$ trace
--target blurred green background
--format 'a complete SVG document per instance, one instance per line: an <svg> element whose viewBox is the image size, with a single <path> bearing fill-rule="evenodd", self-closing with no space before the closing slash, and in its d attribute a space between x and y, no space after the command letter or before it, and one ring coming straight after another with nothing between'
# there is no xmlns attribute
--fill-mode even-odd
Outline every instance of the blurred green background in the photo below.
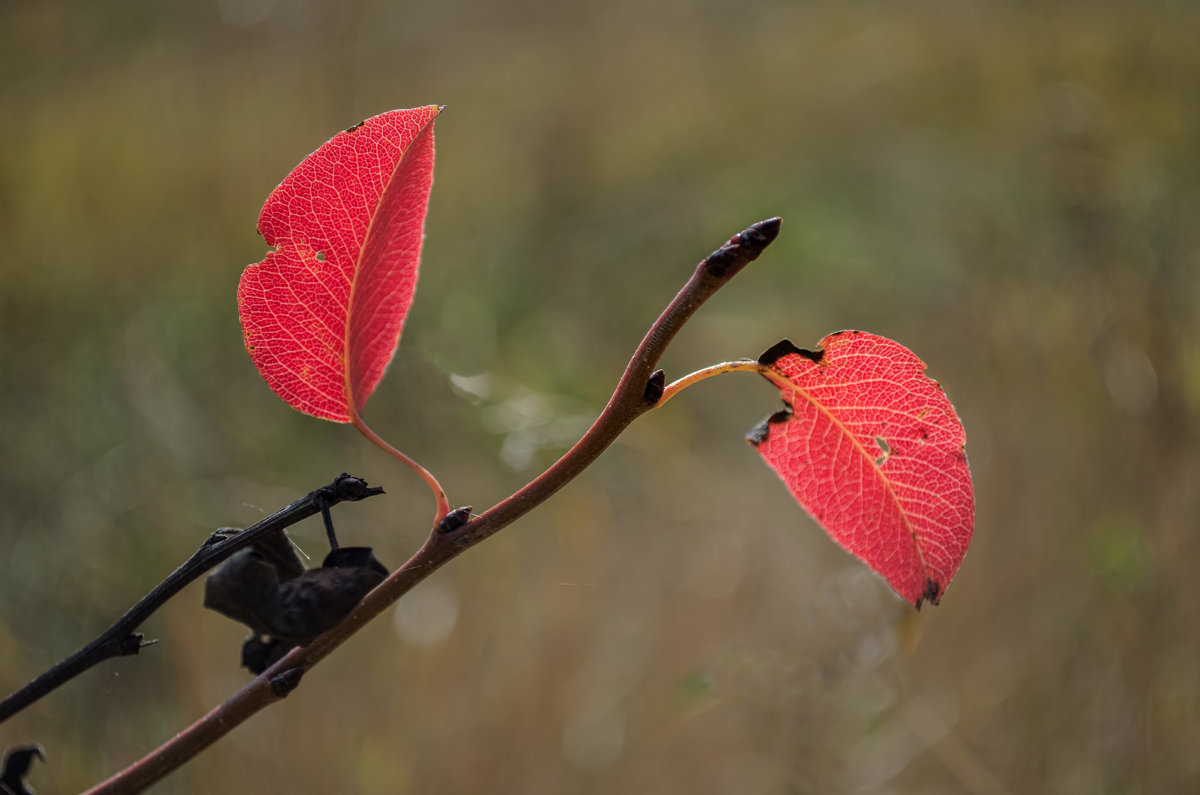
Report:
<svg viewBox="0 0 1200 795"><path fill-rule="evenodd" d="M420 482L348 428L300 416L269 392L244 353L233 295L241 269L266 251L254 228L262 200L301 158L338 130L386 109L444 102L421 283L397 358L366 413L372 427L438 474L454 503L489 507L553 461L604 404L631 350L699 258L755 219L783 215L781 238L697 315L663 361L669 376L759 352L785 335L805 345L838 328L863 328L904 341L947 388L966 425L979 502L975 544L941 606L915 613L811 523L741 437L778 402L762 379L736 375L707 382L641 420L585 474L535 513L440 572L312 673L293 697L261 714L159 786L156 792L867 793L1185 792L1200 788L1200 291L1200 5L1189 2L639 2L210 0L206 2L0 3L0 488L0 688L7 693L98 633L221 525L247 525L345 470L387 487L388 496L335 512L344 542L372 545L394 567L421 543L432 506ZM73 792L136 760L248 681L236 662L244 629L203 608L197 583L143 627L158 646L97 668L0 727L0 746L40 741L50 758L30 779L44 793ZM319 560L323 533L311 520L294 535Z"/></svg>

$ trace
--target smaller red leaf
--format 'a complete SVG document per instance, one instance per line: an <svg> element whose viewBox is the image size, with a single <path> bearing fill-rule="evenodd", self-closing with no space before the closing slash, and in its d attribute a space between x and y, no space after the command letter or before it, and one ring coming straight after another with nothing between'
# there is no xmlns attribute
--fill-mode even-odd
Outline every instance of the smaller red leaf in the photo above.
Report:
<svg viewBox="0 0 1200 795"><path fill-rule="evenodd" d="M441 108L430 106L382 113L334 136L300 163L269 196L260 214L259 229L271 249L264 260L245 268L238 288L238 304L247 350L269 387L298 411L338 422L353 422L381 378L395 350L415 291L434 157L433 122Z"/></svg>
<svg viewBox="0 0 1200 795"><path fill-rule="evenodd" d="M939 383L925 375L925 365L915 354L892 340L859 331L843 331L825 337L815 351L800 349L786 339L759 357L768 378L780 388L786 408L766 420L747 437L803 507L838 543L884 577L899 594L919 608L925 598L936 604L961 564L971 540L974 521L974 491L964 449L966 432Z"/></svg>

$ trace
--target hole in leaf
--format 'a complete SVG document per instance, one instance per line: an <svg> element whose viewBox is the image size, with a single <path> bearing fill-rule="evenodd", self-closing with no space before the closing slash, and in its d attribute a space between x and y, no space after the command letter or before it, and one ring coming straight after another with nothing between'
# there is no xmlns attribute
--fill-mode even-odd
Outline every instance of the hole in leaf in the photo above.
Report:
<svg viewBox="0 0 1200 795"><path fill-rule="evenodd" d="M887 461L890 456L891 452L890 446L884 438L876 435L875 440L881 451L881 455L875 459L876 466L881 466Z"/></svg>
<svg viewBox="0 0 1200 795"><path fill-rule="evenodd" d="M315 258L320 262L326 261L326 257L325 252L321 251L316 251Z"/></svg>

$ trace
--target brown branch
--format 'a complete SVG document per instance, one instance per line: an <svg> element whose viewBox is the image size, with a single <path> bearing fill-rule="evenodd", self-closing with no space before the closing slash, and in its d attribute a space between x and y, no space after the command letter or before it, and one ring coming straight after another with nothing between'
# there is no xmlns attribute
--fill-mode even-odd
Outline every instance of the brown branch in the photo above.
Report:
<svg viewBox="0 0 1200 795"><path fill-rule="evenodd" d="M135 630L173 596L206 571L224 561L240 549L270 533L282 530L343 501L354 501L383 492L380 488L368 488L365 481L342 473L329 485L317 489L241 532L231 536L215 533L184 563L132 607L99 637L58 663L0 702L0 723L12 716L71 679L103 661L114 657L137 654L143 646L150 645Z"/></svg>
<svg viewBox="0 0 1200 795"><path fill-rule="evenodd" d="M779 217L757 222L704 259L687 282L647 332L630 361L606 407L583 437L558 461L523 488L475 518L460 525L442 521L414 555L368 595L343 622L308 645L293 650L236 694L154 751L84 794L93 795L140 792L157 782L263 708L287 696L311 668L435 570L538 506L588 467L636 418L656 406L662 394L664 378L655 368L666 347L695 311L775 239L781 223Z"/></svg>

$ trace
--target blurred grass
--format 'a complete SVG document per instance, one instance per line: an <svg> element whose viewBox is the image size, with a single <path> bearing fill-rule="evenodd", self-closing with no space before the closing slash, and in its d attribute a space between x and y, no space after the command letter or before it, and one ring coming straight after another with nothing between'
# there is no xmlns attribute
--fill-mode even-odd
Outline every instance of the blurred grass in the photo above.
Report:
<svg viewBox="0 0 1200 795"><path fill-rule="evenodd" d="M217 0L206 3L33 3L0 5L0 479L7 503L0 538L0 689L9 691L98 632L221 524L247 524L345 469L387 486L389 497L339 510L341 532L395 566L419 543L430 509L422 486L347 429L298 416L267 391L242 350L233 295L240 269L265 251L253 227L263 198L297 161L335 131L388 108L445 102L421 287L397 359L369 409L373 426L439 475L453 499L483 508L511 492L562 448L535 449L523 472L501 462L507 432L553 441L555 420L589 418L600 408L643 330L702 256L747 223L777 213L787 220L780 240L694 319L663 362L671 374L760 351L784 335L809 344L835 328L860 327L898 338L918 352L949 391L966 423L980 509L974 547L942 606L912 616L868 571L835 549L753 457L740 435L774 408L772 391L750 378L709 382L639 423L586 474L541 510L439 574L310 676L303 688L172 777L156 791L537 792L1184 792L1200 788L1200 467L1196 453L1200 404L1200 74L1195 3L539 3ZM93 671L2 726L0 745L41 741L50 759L31 779L43 792L75 792L147 752L247 680L235 665L242 630L202 608L196 585L144 627L158 646ZM533 413L514 425L503 407L474 405L451 387L451 374L501 378ZM315 557L322 533L315 524L297 534Z"/></svg>

